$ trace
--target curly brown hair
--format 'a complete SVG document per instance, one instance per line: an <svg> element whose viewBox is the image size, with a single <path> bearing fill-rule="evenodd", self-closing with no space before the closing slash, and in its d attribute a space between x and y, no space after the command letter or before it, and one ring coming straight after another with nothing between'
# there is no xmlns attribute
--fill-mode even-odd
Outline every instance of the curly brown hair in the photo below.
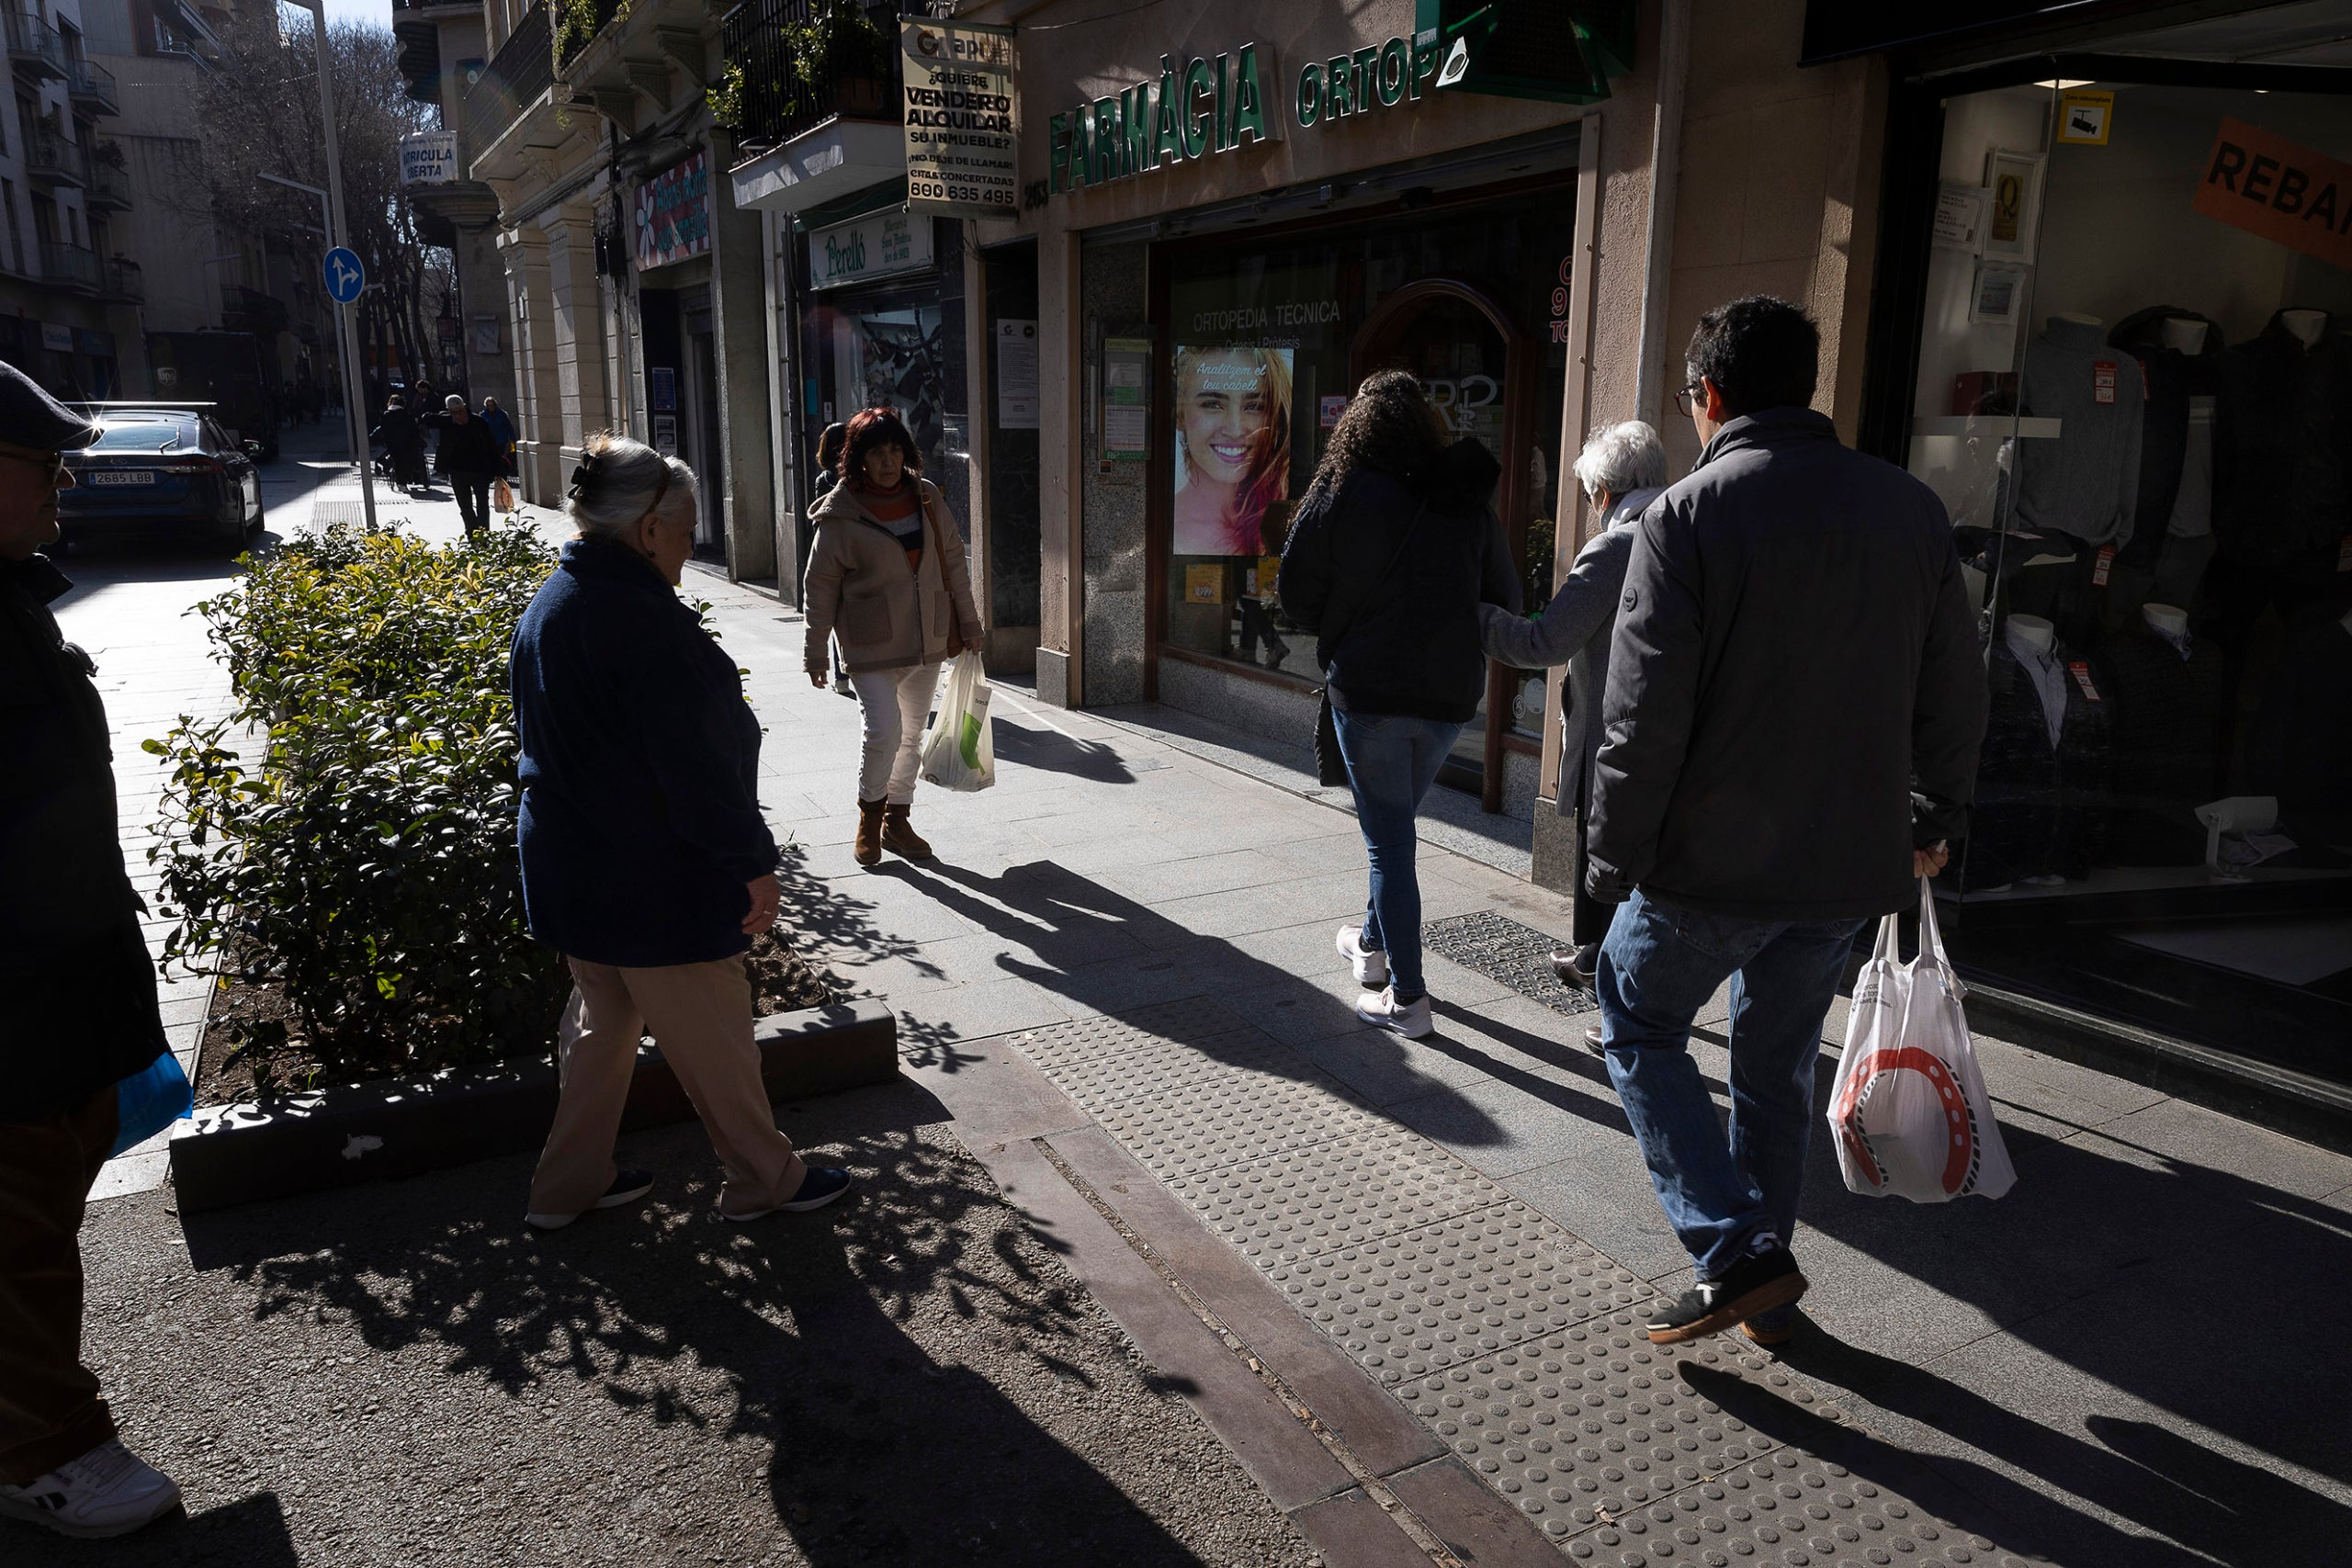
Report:
<svg viewBox="0 0 2352 1568"><path fill-rule="evenodd" d="M1403 369L1375 371L1361 383L1325 445L1312 482L1315 489L1334 489L1358 468L1373 468L1411 484L1420 479L1446 446L1445 428L1413 375Z"/></svg>

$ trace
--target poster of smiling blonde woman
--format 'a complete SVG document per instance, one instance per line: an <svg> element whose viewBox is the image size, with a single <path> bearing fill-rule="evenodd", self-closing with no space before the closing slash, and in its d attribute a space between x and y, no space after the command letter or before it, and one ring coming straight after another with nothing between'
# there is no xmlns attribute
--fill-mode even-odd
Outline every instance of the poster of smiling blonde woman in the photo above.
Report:
<svg viewBox="0 0 2352 1568"><path fill-rule="evenodd" d="M1175 350L1175 445L1172 552L1180 556L1247 557L1279 555L1283 541L1263 532L1269 506L1288 497L1293 351L1290 347L1180 346Z"/></svg>

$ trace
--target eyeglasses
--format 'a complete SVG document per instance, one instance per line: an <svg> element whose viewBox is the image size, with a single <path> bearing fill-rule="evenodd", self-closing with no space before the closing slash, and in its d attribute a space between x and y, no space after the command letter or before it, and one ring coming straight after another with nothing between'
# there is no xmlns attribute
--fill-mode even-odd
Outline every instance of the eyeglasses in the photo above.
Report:
<svg viewBox="0 0 2352 1568"><path fill-rule="evenodd" d="M0 456L43 468L51 481L65 470L66 456L62 452L41 451L22 447L7 443L0 443Z"/></svg>
<svg viewBox="0 0 2352 1568"><path fill-rule="evenodd" d="M1692 415L1695 404L1702 406L1705 391L1703 378L1688 384L1673 393L1674 400L1681 415L1687 418Z"/></svg>

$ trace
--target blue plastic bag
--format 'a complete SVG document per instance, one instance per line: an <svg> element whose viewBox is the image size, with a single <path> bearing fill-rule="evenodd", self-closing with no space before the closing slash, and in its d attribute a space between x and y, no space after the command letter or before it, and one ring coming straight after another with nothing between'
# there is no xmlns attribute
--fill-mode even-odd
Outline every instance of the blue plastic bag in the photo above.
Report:
<svg viewBox="0 0 2352 1568"><path fill-rule="evenodd" d="M193 1094L191 1086L174 1054L164 1050L146 1069L118 1081L119 1133L107 1157L113 1157L157 1134L174 1122L192 1116Z"/></svg>

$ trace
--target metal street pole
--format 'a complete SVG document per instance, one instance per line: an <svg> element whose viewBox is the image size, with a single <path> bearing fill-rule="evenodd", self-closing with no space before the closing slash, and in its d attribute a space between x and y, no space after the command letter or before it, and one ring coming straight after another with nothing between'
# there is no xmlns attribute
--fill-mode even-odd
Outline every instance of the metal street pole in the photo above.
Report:
<svg viewBox="0 0 2352 1568"><path fill-rule="evenodd" d="M324 0L295 0L313 15L316 60L322 104L330 207L329 248L345 245L347 233ZM338 338L344 365L346 403L351 423L351 446L361 480L365 525L369 533L376 531L377 521L371 467L365 448L363 385L357 362L356 300L337 309Z"/></svg>
<svg viewBox="0 0 2352 1568"><path fill-rule="evenodd" d="M335 245L329 190L261 171L259 177L266 181L316 196L321 199L324 249L330 250ZM356 461L366 467L363 412L357 408L346 406L346 433L348 447ZM339 360L345 355L341 308L336 307L336 315Z"/></svg>

